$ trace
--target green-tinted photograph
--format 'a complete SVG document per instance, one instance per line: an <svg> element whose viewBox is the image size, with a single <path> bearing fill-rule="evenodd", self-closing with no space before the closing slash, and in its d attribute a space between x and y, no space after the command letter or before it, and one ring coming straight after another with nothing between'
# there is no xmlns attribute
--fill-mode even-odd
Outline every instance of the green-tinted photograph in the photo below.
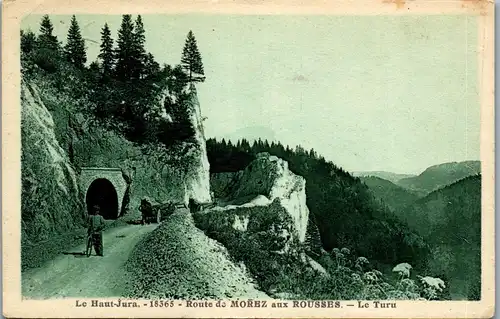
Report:
<svg viewBox="0 0 500 319"><path fill-rule="evenodd" d="M152 14L96 15L32 15L22 18L20 38L21 96L21 267L23 299L86 298L110 297L173 300L182 299L379 300L481 300L481 205L480 114L477 18L465 15L393 15L389 16Z"/></svg>

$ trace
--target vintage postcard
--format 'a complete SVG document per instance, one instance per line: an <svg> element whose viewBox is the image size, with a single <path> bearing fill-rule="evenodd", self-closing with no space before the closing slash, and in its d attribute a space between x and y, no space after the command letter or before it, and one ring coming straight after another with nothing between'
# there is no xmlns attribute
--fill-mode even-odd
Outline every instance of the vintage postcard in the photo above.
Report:
<svg viewBox="0 0 500 319"><path fill-rule="evenodd" d="M171 317L196 318L258 317L263 318L486 318L494 315L494 125L493 28L494 6L492 1L242 1L217 0L177 1L8 1L3 4L2 64L3 288L4 316L39 318Z"/></svg>

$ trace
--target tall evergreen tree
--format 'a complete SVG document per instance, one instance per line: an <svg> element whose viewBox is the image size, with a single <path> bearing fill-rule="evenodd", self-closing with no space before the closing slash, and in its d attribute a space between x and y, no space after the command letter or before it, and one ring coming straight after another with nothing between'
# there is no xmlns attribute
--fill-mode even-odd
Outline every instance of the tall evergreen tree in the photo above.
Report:
<svg viewBox="0 0 500 319"><path fill-rule="evenodd" d="M133 50L133 59L132 74L134 78L140 78L144 75L146 59L147 56L145 48L145 34L144 25L142 19L139 14L135 21L135 27L133 33L133 43L134 41Z"/></svg>
<svg viewBox="0 0 500 319"><path fill-rule="evenodd" d="M70 27L68 31L67 42L65 48L65 53L67 60L73 64L80 69L84 68L87 58L86 53L85 42L80 32L80 28L76 19L75 15L73 15L71 21Z"/></svg>
<svg viewBox="0 0 500 319"><path fill-rule="evenodd" d="M321 235L317 223L316 219L314 214L309 214L309 218L306 230L305 246L306 250L312 255L316 257L320 257L322 252L323 245L321 239Z"/></svg>
<svg viewBox="0 0 500 319"><path fill-rule="evenodd" d="M134 33L134 25L130 14L122 15L122 21L121 26L118 32L117 46L116 55L116 62L115 75L118 80L124 81L128 81L132 79L132 69L134 65L135 38Z"/></svg>
<svg viewBox="0 0 500 319"><path fill-rule="evenodd" d="M113 50L113 40L111 36L111 32L107 23L106 22L101 31L101 37L100 52L97 58L101 59L102 72L104 76L108 76L112 74L112 72L115 62L115 56Z"/></svg>
<svg viewBox="0 0 500 319"><path fill-rule="evenodd" d="M247 152L250 151L250 145L247 139L243 138L241 144L242 150L247 151Z"/></svg>
<svg viewBox="0 0 500 319"><path fill-rule="evenodd" d="M42 69L50 73L56 72L59 68L60 64L61 52L61 46L57 38L53 33L53 26L48 15L44 15L41 21L40 26L38 38L36 42L36 50L33 51L33 62Z"/></svg>
<svg viewBox="0 0 500 319"><path fill-rule="evenodd" d="M200 53L198 49L196 40L192 31L190 30L187 36L183 50L181 59L181 63L183 67L189 75L189 82L203 82L205 79L204 74L204 70Z"/></svg>
<svg viewBox="0 0 500 319"><path fill-rule="evenodd" d="M44 15L40 24L40 33L38 38L40 47L51 50L56 51L58 51L59 47L59 44L56 36L53 35L53 26L48 15Z"/></svg>

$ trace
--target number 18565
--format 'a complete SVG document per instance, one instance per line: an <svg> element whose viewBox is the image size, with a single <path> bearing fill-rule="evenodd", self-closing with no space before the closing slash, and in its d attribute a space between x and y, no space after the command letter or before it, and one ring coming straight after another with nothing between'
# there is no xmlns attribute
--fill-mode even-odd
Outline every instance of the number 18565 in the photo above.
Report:
<svg viewBox="0 0 500 319"><path fill-rule="evenodd" d="M172 300L167 301L159 300L151 300L150 303L149 307L166 307L164 308L173 307L174 305L174 301Z"/></svg>

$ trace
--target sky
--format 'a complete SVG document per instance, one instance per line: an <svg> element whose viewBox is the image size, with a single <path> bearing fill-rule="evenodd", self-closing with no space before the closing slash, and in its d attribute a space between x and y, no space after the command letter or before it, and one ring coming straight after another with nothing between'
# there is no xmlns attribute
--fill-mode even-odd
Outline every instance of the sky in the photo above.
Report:
<svg viewBox="0 0 500 319"><path fill-rule="evenodd" d="M447 162L479 159L480 133L480 109L477 78L477 22L474 17L457 16L254 16L185 14L181 15L142 15L146 33L146 49L153 54L158 62L174 65L179 64L186 35L190 29L194 32L204 65L206 81L197 85L202 114L208 118L204 123L206 136L237 139L242 137L274 139L293 147L298 144L315 151L348 171L365 171L380 170L402 173L418 174L431 165ZM89 61L95 60L99 50L101 28L107 21L115 40L122 16L110 15L76 15L87 45ZM53 15L54 32L61 41L65 42L71 16ZM41 15L29 15L22 20L21 28L38 32Z"/></svg>

